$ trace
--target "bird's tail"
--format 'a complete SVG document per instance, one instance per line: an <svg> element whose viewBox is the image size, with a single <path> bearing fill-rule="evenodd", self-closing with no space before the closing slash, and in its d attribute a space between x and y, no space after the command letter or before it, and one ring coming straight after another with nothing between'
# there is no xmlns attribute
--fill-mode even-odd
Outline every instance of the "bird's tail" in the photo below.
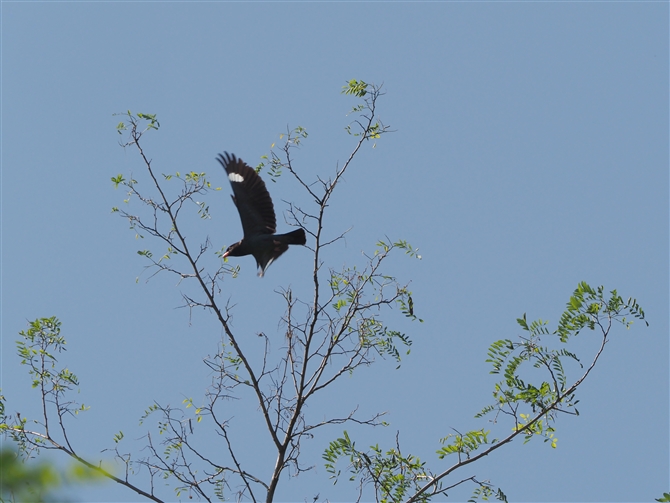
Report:
<svg viewBox="0 0 670 503"><path fill-rule="evenodd" d="M286 244L293 245L306 245L306 237L304 229L299 228L291 232L283 235L286 239Z"/></svg>

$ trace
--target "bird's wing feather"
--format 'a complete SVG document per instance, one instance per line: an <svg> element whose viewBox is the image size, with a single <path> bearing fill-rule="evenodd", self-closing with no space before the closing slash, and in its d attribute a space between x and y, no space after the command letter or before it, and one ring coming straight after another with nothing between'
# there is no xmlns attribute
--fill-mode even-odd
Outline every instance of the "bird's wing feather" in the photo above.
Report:
<svg viewBox="0 0 670 503"><path fill-rule="evenodd" d="M226 171L234 193L233 198L239 213L245 237L260 234L274 234L276 230L276 219L273 204L264 182L254 169L232 154L224 153L224 155L219 155L217 159Z"/></svg>

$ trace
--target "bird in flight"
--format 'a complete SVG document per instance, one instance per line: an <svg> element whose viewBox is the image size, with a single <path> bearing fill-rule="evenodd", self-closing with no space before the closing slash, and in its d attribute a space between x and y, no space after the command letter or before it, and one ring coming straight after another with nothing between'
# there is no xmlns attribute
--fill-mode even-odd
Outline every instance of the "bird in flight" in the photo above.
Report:
<svg viewBox="0 0 670 503"><path fill-rule="evenodd" d="M289 245L306 245L306 237L304 229L300 228L285 234L276 234L276 219L273 204L264 182L254 169L248 166L245 162L234 155L225 152L217 157L217 161L221 164L227 174L233 190L232 198L239 212L243 230L243 238L238 242L229 246L223 255L224 258L230 256L238 257L252 254L256 260L258 269L258 276L262 277L270 264L285 252Z"/></svg>

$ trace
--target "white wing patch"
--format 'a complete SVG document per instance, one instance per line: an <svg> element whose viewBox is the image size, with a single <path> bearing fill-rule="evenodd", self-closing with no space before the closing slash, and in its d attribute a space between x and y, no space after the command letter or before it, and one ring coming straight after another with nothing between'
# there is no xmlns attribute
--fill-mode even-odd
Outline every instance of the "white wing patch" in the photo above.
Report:
<svg viewBox="0 0 670 503"><path fill-rule="evenodd" d="M240 174L236 173L230 173L228 176L230 182L237 183L241 183L245 180L244 179Z"/></svg>

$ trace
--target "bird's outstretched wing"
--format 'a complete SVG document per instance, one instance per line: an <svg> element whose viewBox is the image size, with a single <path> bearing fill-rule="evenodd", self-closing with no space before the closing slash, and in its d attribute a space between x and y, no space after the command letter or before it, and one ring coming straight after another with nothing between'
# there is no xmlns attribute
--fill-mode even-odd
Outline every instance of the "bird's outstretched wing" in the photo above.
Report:
<svg viewBox="0 0 670 503"><path fill-rule="evenodd" d="M263 234L274 234L276 230L276 219L272 201L265 184L256 171L234 155L226 152L216 158L226 171L234 193L233 199L238 209L245 237Z"/></svg>

